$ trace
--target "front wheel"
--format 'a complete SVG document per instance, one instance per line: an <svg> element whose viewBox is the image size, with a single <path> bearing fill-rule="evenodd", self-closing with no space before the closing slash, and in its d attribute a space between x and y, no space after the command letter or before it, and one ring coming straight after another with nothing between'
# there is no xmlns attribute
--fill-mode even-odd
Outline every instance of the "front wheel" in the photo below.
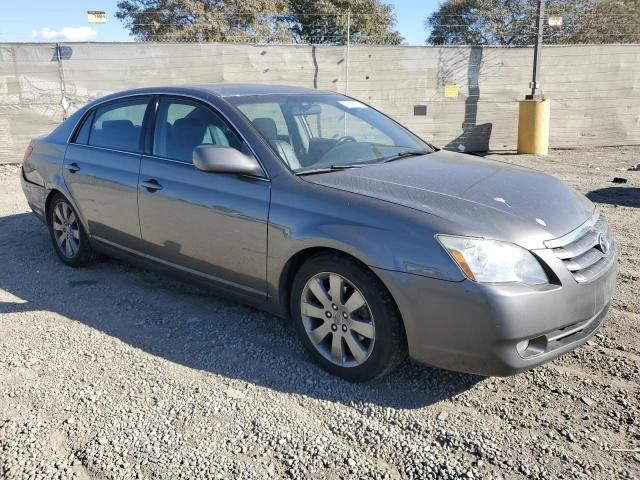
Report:
<svg viewBox="0 0 640 480"><path fill-rule="evenodd" d="M85 265L91 260L92 250L87 236L75 210L64 196L58 194L52 201L49 208L47 217L50 234L54 248L60 259L67 265L74 267Z"/></svg>
<svg viewBox="0 0 640 480"><path fill-rule="evenodd" d="M399 313L391 296L379 279L365 266L344 255L336 254L323 254L311 258L300 268L293 282L291 305L292 317L299 335L311 355L318 364L331 373L351 381L366 381L381 377L397 366L406 354L406 349L403 325Z"/></svg>

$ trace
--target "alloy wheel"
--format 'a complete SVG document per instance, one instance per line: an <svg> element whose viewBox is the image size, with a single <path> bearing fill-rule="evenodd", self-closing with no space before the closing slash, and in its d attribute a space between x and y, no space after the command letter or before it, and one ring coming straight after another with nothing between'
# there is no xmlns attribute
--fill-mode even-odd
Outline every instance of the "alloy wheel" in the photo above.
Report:
<svg viewBox="0 0 640 480"><path fill-rule="evenodd" d="M55 206L52 225L54 237L61 253L66 257L71 259L76 256L80 248L80 231L77 218L70 205L66 201L61 201Z"/></svg>
<svg viewBox="0 0 640 480"><path fill-rule="evenodd" d="M304 328L311 342L319 353L330 362L342 367L355 367L363 364L369 357L373 349L375 340L375 324L368 302L358 288L346 278L336 273L324 272L315 275L308 280L302 292L300 307Z"/></svg>

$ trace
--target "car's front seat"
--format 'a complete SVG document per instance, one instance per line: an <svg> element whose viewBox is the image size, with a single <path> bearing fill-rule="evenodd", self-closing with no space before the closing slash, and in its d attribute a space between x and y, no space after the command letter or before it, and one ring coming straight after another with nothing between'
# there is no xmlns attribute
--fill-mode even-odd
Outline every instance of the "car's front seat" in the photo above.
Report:
<svg viewBox="0 0 640 480"><path fill-rule="evenodd" d="M254 125L265 138L283 160L290 168L295 170L302 167L293 148L288 142L279 139L277 135L277 128L274 120L270 118L257 118L252 121Z"/></svg>
<svg viewBox="0 0 640 480"><path fill-rule="evenodd" d="M167 152L169 157L175 159L189 162L192 161L193 150L198 146L202 144L204 135L207 125L204 121L198 119L186 118L180 118L175 121L172 128L172 141L167 144Z"/></svg>

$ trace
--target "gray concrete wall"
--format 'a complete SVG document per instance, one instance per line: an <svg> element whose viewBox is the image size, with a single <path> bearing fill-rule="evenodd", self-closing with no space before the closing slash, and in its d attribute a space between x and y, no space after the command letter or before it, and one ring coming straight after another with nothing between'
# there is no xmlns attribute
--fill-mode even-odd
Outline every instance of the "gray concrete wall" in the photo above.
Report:
<svg viewBox="0 0 640 480"><path fill-rule="evenodd" d="M194 83L243 82L289 84L345 92L386 112L432 143L450 148L463 147L472 150L515 149L517 130L517 102L526 93L531 73L532 50L528 48L351 46L348 60L345 46L267 46L220 44L67 43L60 45L61 60L57 58L55 44L35 44L0 44L0 162L19 161L29 138L50 131L62 118L90 100L114 91L142 86ZM542 91L552 101L551 148L574 148L611 145L640 144L640 44L545 47L542 60ZM444 97L446 84L459 85L460 96L452 98ZM427 116L414 116L415 105L427 105Z"/></svg>

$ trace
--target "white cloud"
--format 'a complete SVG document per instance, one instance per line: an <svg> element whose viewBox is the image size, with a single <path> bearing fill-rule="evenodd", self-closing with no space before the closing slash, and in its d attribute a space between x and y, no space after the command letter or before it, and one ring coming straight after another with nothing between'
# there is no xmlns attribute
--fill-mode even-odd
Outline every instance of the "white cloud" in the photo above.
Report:
<svg viewBox="0 0 640 480"><path fill-rule="evenodd" d="M47 27L45 27L41 29L42 30L32 32L32 36L35 38L40 38L44 40L50 40L58 38L60 36L60 32L58 32L54 31Z"/></svg>
<svg viewBox="0 0 640 480"><path fill-rule="evenodd" d="M32 34L34 38L51 41L54 40L59 40L71 42L81 42L90 40L97 36L97 32L91 27L64 27L59 31L52 30L51 28L45 27L37 31L33 31Z"/></svg>

